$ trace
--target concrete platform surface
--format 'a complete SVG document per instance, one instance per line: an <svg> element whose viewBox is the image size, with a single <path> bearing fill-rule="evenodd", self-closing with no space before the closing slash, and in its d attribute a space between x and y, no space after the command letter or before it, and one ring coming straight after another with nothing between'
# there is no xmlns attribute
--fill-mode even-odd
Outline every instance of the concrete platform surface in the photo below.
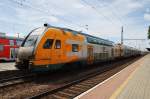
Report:
<svg viewBox="0 0 150 99"><path fill-rule="evenodd" d="M73 99L150 99L149 95L150 95L150 80L149 81L148 76L150 79L150 69L149 65L150 63L150 54L148 54L130 65L116 74L111 77L107 79L101 83L92 88L76 97ZM132 79L132 75L136 75L133 77ZM145 96L146 94L147 96L147 97ZM137 80L132 80L135 79ZM149 68L147 69L145 68ZM149 98L147 98L148 96ZM130 83L132 84L129 84Z"/></svg>
<svg viewBox="0 0 150 99"><path fill-rule="evenodd" d="M123 87L121 87L114 93L117 93L113 95L115 96L112 95L112 98L115 99L150 99L150 54L146 56L145 59L141 65L134 73L134 74L131 75L128 80L126 80L122 86Z"/></svg>
<svg viewBox="0 0 150 99"><path fill-rule="evenodd" d="M13 65L15 65L15 62L2 62L4 63L0 63L0 71L13 70L15 70L17 68Z"/></svg>

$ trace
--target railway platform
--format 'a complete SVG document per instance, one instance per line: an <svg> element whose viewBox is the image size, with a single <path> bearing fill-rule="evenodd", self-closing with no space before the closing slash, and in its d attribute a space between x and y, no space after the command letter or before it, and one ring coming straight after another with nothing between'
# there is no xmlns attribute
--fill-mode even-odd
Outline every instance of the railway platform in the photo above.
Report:
<svg viewBox="0 0 150 99"><path fill-rule="evenodd" d="M146 55L137 61L127 67L116 74L112 76L108 79L107 79L101 83L83 93L76 97L74 98L77 99L150 99L150 63L150 54L148 54Z"/></svg>
<svg viewBox="0 0 150 99"><path fill-rule="evenodd" d="M15 70L16 70L16 67L14 66L15 64L15 62L3 62L1 63L0 64L0 71Z"/></svg>

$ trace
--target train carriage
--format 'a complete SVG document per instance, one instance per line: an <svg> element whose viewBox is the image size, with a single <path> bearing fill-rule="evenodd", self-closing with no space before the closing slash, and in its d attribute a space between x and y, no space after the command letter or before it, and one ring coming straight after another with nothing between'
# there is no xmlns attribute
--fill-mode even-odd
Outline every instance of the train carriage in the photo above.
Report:
<svg viewBox="0 0 150 99"><path fill-rule="evenodd" d="M93 61L94 63L108 61L108 60L112 60L113 58L113 50L112 52L113 48L113 42L111 41L96 37L90 36L92 35L82 34L85 35L87 39L87 43L91 46L92 46L93 50L92 54L93 52Z"/></svg>
<svg viewBox="0 0 150 99"><path fill-rule="evenodd" d="M121 58L127 58L132 56L136 56L141 54L141 50L140 52L139 50L132 47L130 47L125 45L119 44L115 44L114 49L114 56L116 59Z"/></svg>
<svg viewBox="0 0 150 99"><path fill-rule="evenodd" d="M15 60L17 53L18 50L20 45L21 45L21 44L23 40L22 38L18 38L14 37L6 36L5 33L0 33L0 60L10 61L11 60Z"/></svg>
<svg viewBox="0 0 150 99"><path fill-rule="evenodd" d="M16 62L17 64L17 68L21 63L23 68L30 68L38 70L38 69L40 70L57 69L62 68L63 65L67 63L80 62L78 61L84 60L85 56L86 58L85 51L87 51L83 49L85 49L85 37L82 35L73 33L68 30L64 30L56 28L54 28L42 27L32 31L25 39L23 43L21 49L20 47L18 57Z"/></svg>

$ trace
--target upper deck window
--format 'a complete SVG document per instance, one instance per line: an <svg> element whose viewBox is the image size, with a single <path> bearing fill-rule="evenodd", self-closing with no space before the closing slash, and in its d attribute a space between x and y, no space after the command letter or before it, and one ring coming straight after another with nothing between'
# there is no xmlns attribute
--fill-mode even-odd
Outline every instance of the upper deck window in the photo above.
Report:
<svg viewBox="0 0 150 99"><path fill-rule="evenodd" d="M114 43L108 40L103 39L94 37L87 37L87 42L95 44L105 45L112 46L113 44Z"/></svg>
<svg viewBox="0 0 150 99"><path fill-rule="evenodd" d="M52 47L54 40L52 39L47 39L43 46L44 49L48 49L52 48Z"/></svg>
<svg viewBox="0 0 150 99"><path fill-rule="evenodd" d="M58 49L62 48L61 47L61 41L60 40L56 40L55 44L55 48Z"/></svg>
<svg viewBox="0 0 150 99"><path fill-rule="evenodd" d="M18 45L19 47L22 43L22 40L16 40L17 47Z"/></svg>

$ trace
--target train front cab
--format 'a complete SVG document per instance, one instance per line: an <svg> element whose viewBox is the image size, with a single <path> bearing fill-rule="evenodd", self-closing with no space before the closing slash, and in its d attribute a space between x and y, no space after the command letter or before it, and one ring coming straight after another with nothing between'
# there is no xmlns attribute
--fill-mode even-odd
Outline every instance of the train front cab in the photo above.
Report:
<svg viewBox="0 0 150 99"><path fill-rule="evenodd" d="M60 29L52 28L45 28L47 29L39 30L35 30L36 32L30 34L26 39L24 43L20 49L19 50L18 57L16 63L19 66L26 64L24 67L37 71L54 70L62 68L63 65L67 63L79 62L81 59L85 59L86 57L85 53L87 53L86 50L86 45L84 45L85 37L79 34L74 34L70 32L64 31ZM29 38L33 39L29 36L33 36L39 34L38 38L34 38L33 43L35 44L28 44L33 46L27 46L25 45L29 45L25 43L30 42L31 43ZM38 33L39 31L44 33ZM25 62L27 63L24 63Z"/></svg>
<svg viewBox="0 0 150 99"><path fill-rule="evenodd" d="M56 69L61 68L61 67L63 64L62 59L67 57L63 56L63 49L62 51L64 44L62 43L63 41L64 40L60 37L62 36L60 32L59 34L59 31L55 31L51 29L49 29L43 36L38 44L37 48L36 46L35 55L35 59L31 61L30 60L31 67L35 69L39 69L40 71L44 69L46 70L51 69ZM57 35L58 34L60 35Z"/></svg>

